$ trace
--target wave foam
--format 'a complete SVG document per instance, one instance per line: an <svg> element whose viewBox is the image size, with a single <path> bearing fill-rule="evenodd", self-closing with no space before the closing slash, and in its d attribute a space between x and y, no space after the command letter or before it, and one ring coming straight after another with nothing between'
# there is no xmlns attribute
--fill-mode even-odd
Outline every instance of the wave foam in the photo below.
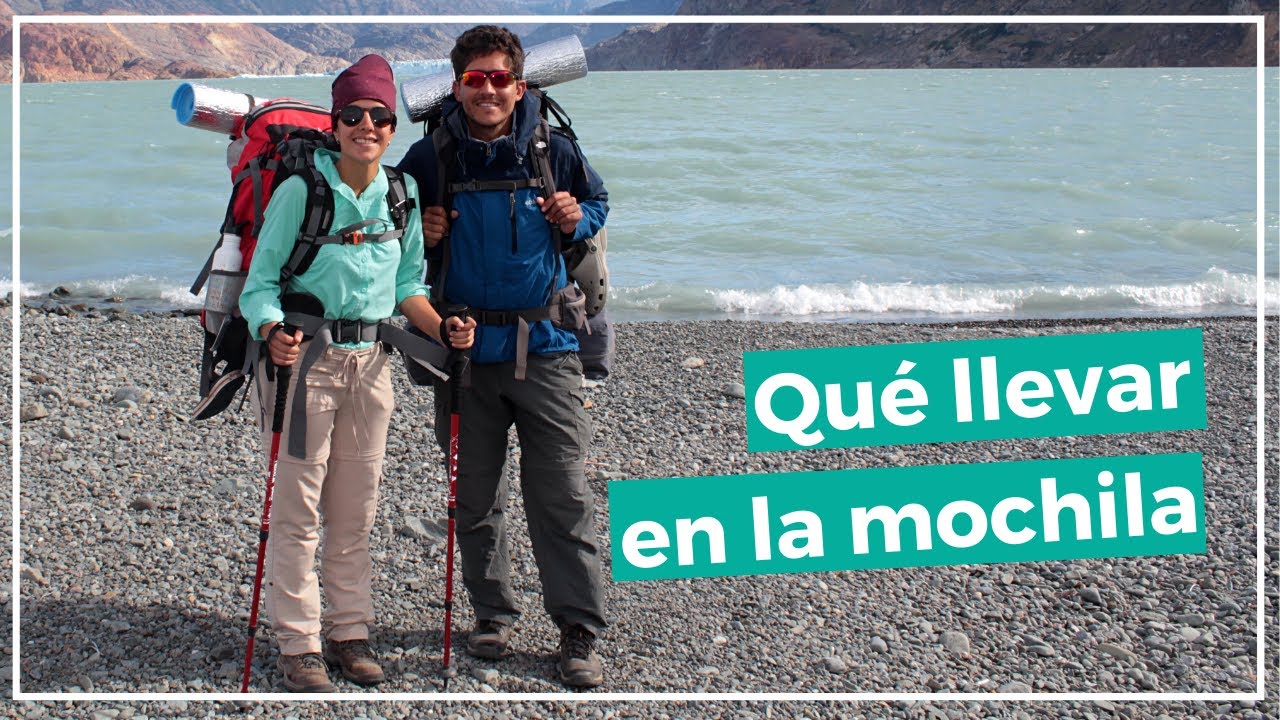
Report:
<svg viewBox="0 0 1280 720"><path fill-rule="evenodd" d="M870 283L858 282L845 286L776 286L767 290L710 290L715 309L729 313L741 313L749 316L900 315L949 317L958 316L1000 317L1034 315L1066 316L1074 314L1171 314L1205 312L1250 313L1256 308L1258 284L1255 276L1211 268L1202 278L1189 282L1165 284L1142 284L1122 283L1101 286L1047 285L1014 288L955 284ZM1265 280L1264 305L1267 313L1280 312L1280 280L1269 278Z"/></svg>

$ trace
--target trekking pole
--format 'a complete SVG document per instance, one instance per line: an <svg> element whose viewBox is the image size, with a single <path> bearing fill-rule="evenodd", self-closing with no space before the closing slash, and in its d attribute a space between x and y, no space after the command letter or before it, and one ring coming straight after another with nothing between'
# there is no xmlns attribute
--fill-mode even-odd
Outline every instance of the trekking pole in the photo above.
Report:
<svg viewBox="0 0 1280 720"><path fill-rule="evenodd" d="M462 375L466 368L469 350L454 350L449 342L446 331L442 339L453 355L450 371L450 439L447 457L448 485L447 494L447 525L445 611L445 619L443 639L443 673L445 690L449 679L457 675L457 671L451 665L451 639L456 501L457 472L460 426L460 407ZM445 319L456 316L466 321L468 310L466 305L450 305L445 308Z"/></svg>
<svg viewBox="0 0 1280 720"><path fill-rule="evenodd" d="M249 684L254 645L257 630L258 612L262 579L264 573L265 551L269 533L273 490L284 420L288 385L291 374L291 366L275 366L276 385L275 400L272 419L272 435L262 517L260 527L253 595L248 629L247 646L240 692L247 693ZM292 334L296 329L290 326L285 326L283 331Z"/></svg>

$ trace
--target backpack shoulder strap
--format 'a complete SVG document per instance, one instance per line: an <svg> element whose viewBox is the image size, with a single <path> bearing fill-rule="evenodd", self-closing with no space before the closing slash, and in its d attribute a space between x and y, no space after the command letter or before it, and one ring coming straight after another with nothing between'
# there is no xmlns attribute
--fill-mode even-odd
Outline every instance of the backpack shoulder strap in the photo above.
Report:
<svg viewBox="0 0 1280 720"><path fill-rule="evenodd" d="M558 124L556 129L563 133L572 140L576 142L577 140L576 132L572 130L572 122L561 105L544 93L540 93L541 103L541 113L543 118L548 120L553 116Z"/></svg>
<svg viewBox="0 0 1280 720"><path fill-rule="evenodd" d="M320 248L316 240L326 234L332 224L334 213L334 202L331 188L314 163L314 146L306 146L300 141L287 141L281 144L280 165L276 177L281 180L288 176L299 175L306 184L307 192L303 220L291 254L281 270L281 284L286 283L289 279L306 271Z"/></svg>
<svg viewBox="0 0 1280 720"><path fill-rule="evenodd" d="M416 201L412 198L408 197L407 186L401 173L393 167L384 165L383 170L388 181L387 204L392 223L396 230L401 231L401 236L412 211L416 208Z"/></svg>
<svg viewBox="0 0 1280 720"><path fill-rule="evenodd" d="M436 160L436 191L433 205L443 207L447 218L452 210L452 194L449 190L450 185L457 174L456 150L457 146L456 140L442 123L431 132L431 137ZM426 276L431 285L430 300L438 302L444 302L444 286L450 262L450 237L447 232L438 244L440 261L436 262L429 261Z"/></svg>
<svg viewBox="0 0 1280 720"><path fill-rule="evenodd" d="M557 191L551 158L551 129L548 121L541 117L532 137L530 149L533 160L535 174L540 182L543 197L548 199ZM552 223L550 229L556 262L562 264L563 241L562 232L557 224ZM556 289L557 272L552 277L548 295L549 302Z"/></svg>

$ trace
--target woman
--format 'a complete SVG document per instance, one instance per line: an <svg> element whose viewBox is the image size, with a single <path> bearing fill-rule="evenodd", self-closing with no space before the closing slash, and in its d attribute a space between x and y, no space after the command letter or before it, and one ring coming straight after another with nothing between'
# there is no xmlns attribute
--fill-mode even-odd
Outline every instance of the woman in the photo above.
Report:
<svg viewBox="0 0 1280 720"><path fill-rule="evenodd" d="M287 414L282 437L292 452L280 454L276 472L267 561L267 606L281 653L278 664L288 691L332 692L326 662L340 668L345 678L362 685L379 684L385 677L367 640L372 617L370 541L393 400L387 353L376 339L378 323L398 309L418 328L439 342L446 326L428 302L422 281L423 245L420 214L410 209L401 238L380 242L351 242L321 245L307 269L281 284L281 270L293 249L303 220L308 188L300 176L290 177L278 187L269 203L239 306L258 340L265 340L270 362L282 367L300 366L291 376L288 397L302 400L298 410ZM373 220L363 230L365 238L393 228L388 201L388 177L379 162L394 133L396 90L390 65L382 57L369 54L339 75L332 85L333 127L340 151L316 150L313 163L330 188L334 211L331 230ZM461 350L471 345L475 321L448 319L448 344ZM274 384L263 381L256 396L265 447L270 447L269 413ZM315 561L322 515L325 529L321 563L328 609L323 618ZM314 321L304 330L283 325L287 311L293 324L300 301ZM417 201L417 184L405 177L407 196Z"/></svg>

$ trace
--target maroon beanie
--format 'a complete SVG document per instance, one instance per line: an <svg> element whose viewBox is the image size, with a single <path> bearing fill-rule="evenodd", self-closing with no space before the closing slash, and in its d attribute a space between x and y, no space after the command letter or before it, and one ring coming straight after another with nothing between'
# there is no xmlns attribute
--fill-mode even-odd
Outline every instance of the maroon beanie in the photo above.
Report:
<svg viewBox="0 0 1280 720"><path fill-rule="evenodd" d="M379 101L394 112L396 108L396 90L391 67L384 58L376 54L370 54L365 56L337 76L332 85L332 111L336 113L356 100L367 99Z"/></svg>

